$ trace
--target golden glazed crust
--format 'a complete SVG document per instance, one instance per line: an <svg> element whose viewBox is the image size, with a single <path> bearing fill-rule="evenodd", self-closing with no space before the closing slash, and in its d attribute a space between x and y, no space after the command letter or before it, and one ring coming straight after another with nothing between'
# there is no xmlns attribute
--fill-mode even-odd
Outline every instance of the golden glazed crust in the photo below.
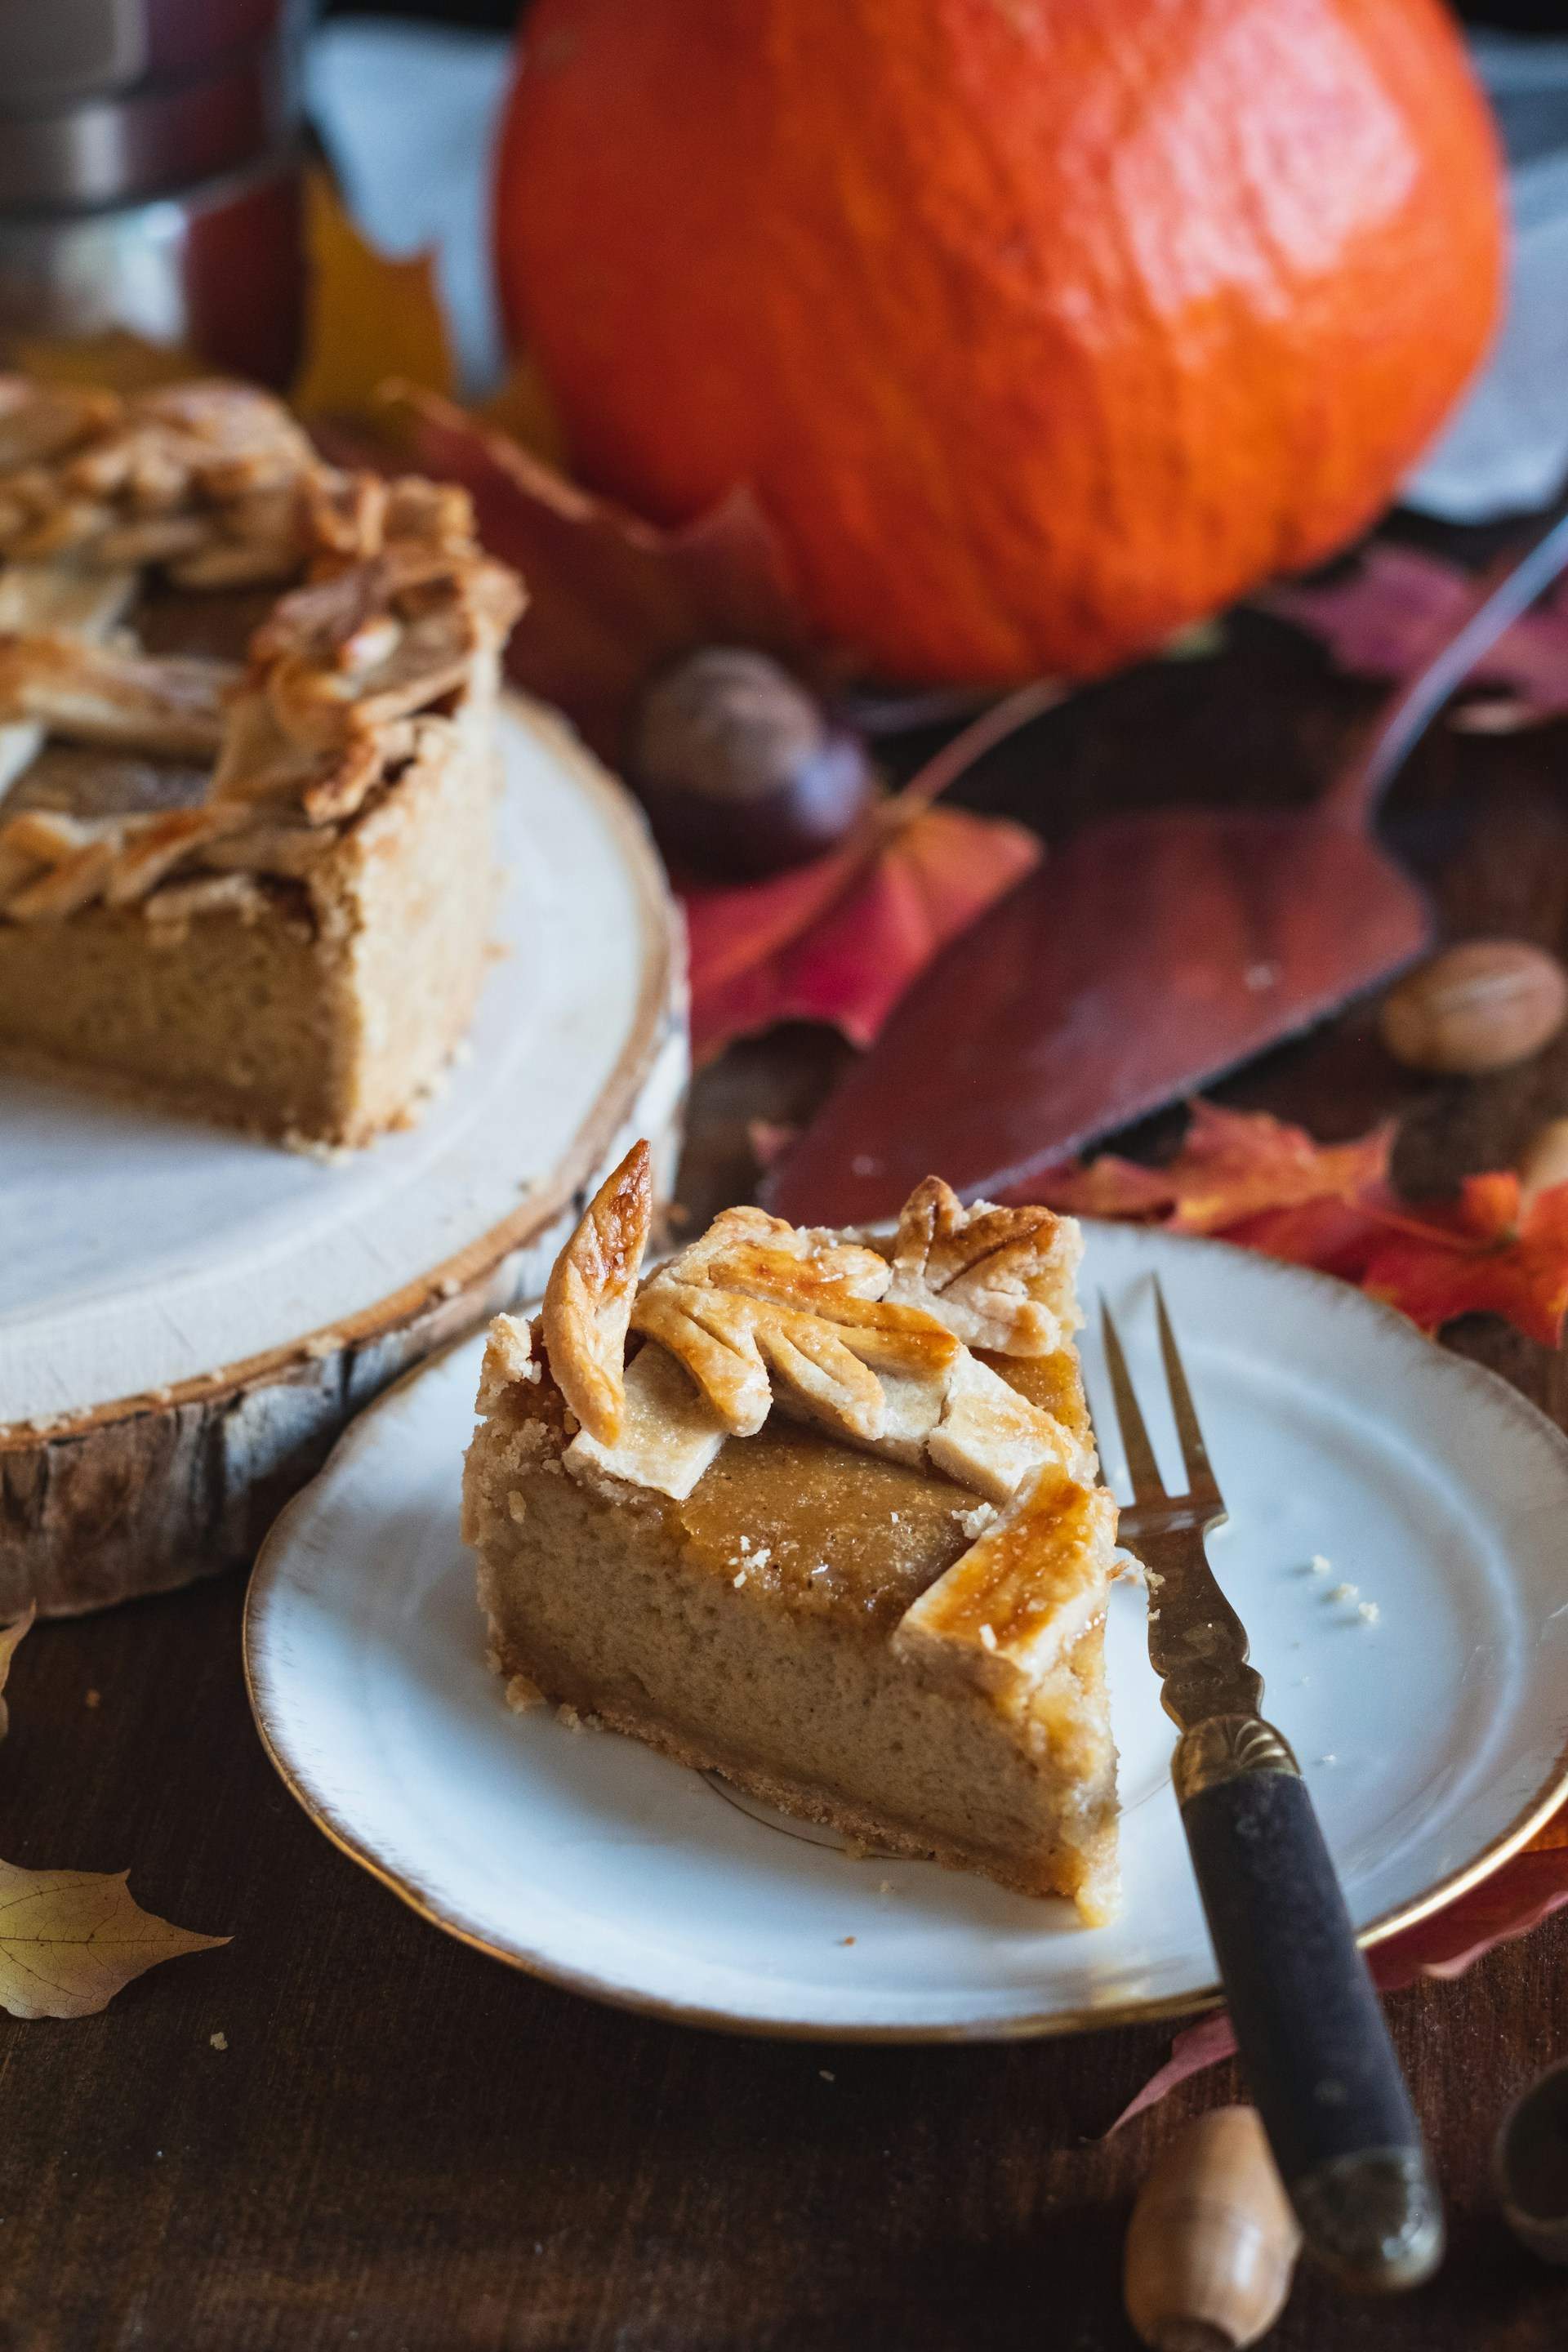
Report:
<svg viewBox="0 0 1568 2352"><path fill-rule="evenodd" d="M45 836L0 819L0 921L61 920L96 903L130 905L200 873L216 839L224 871L300 872L310 860L305 842L279 843L279 829L331 838L421 753L416 717L469 689L492 662L521 605L515 576L479 553L465 494L431 484L343 475L325 466L278 404L238 385L192 385L125 401L0 379L0 724L72 740L216 761L204 814L181 856L166 855L175 836L138 813L101 824L89 843ZM101 641L123 592L73 604L60 579L117 581L134 565L153 565L176 584L202 587L307 578L279 599L240 666Z"/></svg>
<svg viewBox="0 0 1568 2352"><path fill-rule="evenodd" d="M653 1202L651 1156L647 1141L639 1140L595 1194L552 1272L543 1299L542 1332L555 1379L579 1423L595 1438L609 1445L619 1436L625 1403L624 1358L629 1317L651 1225Z"/></svg>
<svg viewBox="0 0 1568 2352"><path fill-rule="evenodd" d="M968 1346L1020 1357L1051 1354L1080 1323L1073 1286L1082 1249L1077 1224L1040 1207L995 1207L983 1202L967 1210L945 1181L930 1176L912 1193L901 1212L891 1251L892 1279L887 1295L927 1308Z"/></svg>
<svg viewBox="0 0 1568 2352"><path fill-rule="evenodd" d="M632 1367L633 1428L623 1444L619 1426L626 1392L619 1365L597 1367L601 1387L615 1389L615 1430L584 1413L584 1433L567 1466L682 1495L706 1466L725 1434L754 1434L774 1405L858 1446L935 1468L998 1504L1007 1501L1026 1474L1047 1463L1079 1467L1080 1448L1059 1423L998 1378L928 1306L888 1296L896 1276L886 1256L862 1242L820 1230L798 1230L752 1207L725 1211L704 1235L647 1277L615 1327L623 1340L628 1323L655 1350ZM680 1366L697 1394L689 1402L659 1367L660 1355ZM574 1244L598 1257L592 1214ZM973 1307L961 1298L954 1311L973 1321ZM564 1259L580 1291L585 1276ZM993 1332L1005 1318L981 1318Z"/></svg>

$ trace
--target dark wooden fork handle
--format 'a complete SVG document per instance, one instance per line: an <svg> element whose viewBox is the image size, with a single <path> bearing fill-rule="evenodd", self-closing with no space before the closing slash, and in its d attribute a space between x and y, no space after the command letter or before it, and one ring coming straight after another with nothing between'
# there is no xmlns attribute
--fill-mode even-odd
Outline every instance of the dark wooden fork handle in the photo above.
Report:
<svg viewBox="0 0 1568 2352"><path fill-rule="evenodd" d="M1422 2137L1370 1973L1356 1944L1339 1884L1308 1791L1283 1738L1255 1718L1229 1719L1242 1734L1197 1752L1216 1726L1201 1725L1178 1748L1176 1778L1184 1827L1236 2031L1240 2061L1310 2250L1344 2284L1362 2291L1393 2291L1419 2284L1442 2260L1443 2216Z"/></svg>

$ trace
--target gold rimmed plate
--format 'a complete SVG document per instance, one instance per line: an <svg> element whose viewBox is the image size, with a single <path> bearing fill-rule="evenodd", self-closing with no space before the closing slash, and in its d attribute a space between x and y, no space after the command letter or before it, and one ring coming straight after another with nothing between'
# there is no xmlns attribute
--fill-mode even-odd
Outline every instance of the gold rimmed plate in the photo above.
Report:
<svg viewBox="0 0 1568 2352"><path fill-rule="evenodd" d="M571 1730L542 1710L514 1716L489 1670L458 1517L461 1454L472 1428L478 1341L429 1364L371 1408L275 1528L256 1568L246 1614L247 1675L261 1735L284 1780L324 1832L432 1922L509 1963L584 1993L692 2022L760 2033L897 2041L984 2039L1077 2030L1191 2010L1214 1998L1213 1964L1168 1782L1172 1737L1146 1658L1143 1592L1129 1581L1113 1592L1108 1643L1122 1793L1123 1909L1111 1926L1085 1930L1070 1912L927 1864L858 1857L622 1738ZM1142 1387L1157 1395L1150 1276L1163 1283L1232 1517L1211 1555L1250 1633L1270 1712L1301 1757L1363 1942L1433 1910L1507 1858L1568 1792L1568 1440L1505 1382L1439 1349L1348 1286L1242 1252L1138 1229L1089 1226L1085 1285L1110 1297ZM1085 1369L1099 1402L1101 1368L1085 1334Z"/></svg>

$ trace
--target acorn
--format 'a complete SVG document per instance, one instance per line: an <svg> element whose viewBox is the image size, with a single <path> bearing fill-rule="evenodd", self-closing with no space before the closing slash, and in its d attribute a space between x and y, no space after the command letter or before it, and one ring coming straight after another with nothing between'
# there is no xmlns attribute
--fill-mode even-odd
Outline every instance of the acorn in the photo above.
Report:
<svg viewBox="0 0 1568 2352"><path fill-rule="evenodd" d="M1286 2305L1300 2245L1300 2232L1278 2175L1259 2117L1251 2107L1233 2105L1206 2112L1186 2126L1163 2153L1138 2196L1126 2240L1123 2297L1134 2330L1152 2352L1239 2352L1267 2334Z"/></svg>
<svg viewBox="0 0 1568 2352"><path fill-rule="evenodd" d="M1568 2060L1552 2066L1513 2105L1504 2118L1494 2147L1493 2171L1504 2217L1516 2237L1542 2259L1554 2264L1568 2264Z"/></svg>
<svg viewBox="0 0 1568 2352"><path fill-rule="evenodd" d="M1468 940L1441 952L1397 984L1384 1000L1380 1018L1381 1034L1389 1054L1406 1066L1440 1075L1471 1076L1508 1067L1534 1055L1556 1034L1568 1016L1568 975L1555 956L1523 940Z"/></svg>
<svg viewBox="0 0 1568 2352"><path fill-rule="evenodd" d="M661 846L676 862L737 877L759 877L798 865L838 845L864 815L877 794L871 762L858 736L832 721L820 702L774 658L752 649L712 646L688 656L652 683L637 713L631 751L631 777Z"/></svg>

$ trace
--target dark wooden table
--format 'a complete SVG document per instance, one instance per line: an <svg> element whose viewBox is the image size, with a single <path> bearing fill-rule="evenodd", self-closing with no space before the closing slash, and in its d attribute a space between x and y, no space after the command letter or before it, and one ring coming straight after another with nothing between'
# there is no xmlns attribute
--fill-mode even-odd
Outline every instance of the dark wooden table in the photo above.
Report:
<svg viewBox="0 0 1568 2352"><path fill-rule="evenodd" d="M40 1628L20 1651L11 1685L13 1732L0 1753L0 1853L20 1864L130 1870L137 1895L179 1923L233 1936L228 1949L155 1969L97 2017L71 2023L0 2021L0 2352L1113 2352L1134 2342L1121 2312L1118 2266L1130 2200L1156 2147L1189 2113L1237 2092L1230 2068L1199 2079L1109 2143L1100 2137L1168 2049L1159 2026L990 2049L842 2049L731 2041L614 2012L512 1974L427 1927L323 1841L275 1780L253 1733L240 1675L238 1580L223 1580L106 1617ZM1487 2147L1503 2104L1568 2042L1568 1914L1453 1982L1397 1995L1390 2013L1448 2193L1453 2250L1439 2282L1393 2308L1351 2303L1306 2273L1271 2344L1345 2352L1558 2352L1568 2340L1568 2275L1537 2264L1507 2237L1487 2188ZM1079 699L977 778L971 797L1059 832L1087 809L1172 797L1305 797L1370 698L1326 677L1315 651L1264 621L1247 621L1217 661L1152 667ZM1503 740L1437 735L1391 806L1390 835L1435 886L1453 929L1499 929L1568 949L1568 729ZM1404 1113L1398 1167L1416 1191L1511 1157L1543 1117L1568 1111L1568 1039L1525 1069L1477 1086L1423 1086L1385 1061L1364 1011L1272 1058L1222 1091L1343 1137L1391 1107ZM683 1192L697 1214L750 1190L749 1118L799 1117L831 1076L836 1049L800 1035L730 1055L699 1084ZM1489 1323L1451 1336L1568 1422L1563 1361ZM1130 1139L1157 1150L1174 1130L1166 1120Z"/></svg>

